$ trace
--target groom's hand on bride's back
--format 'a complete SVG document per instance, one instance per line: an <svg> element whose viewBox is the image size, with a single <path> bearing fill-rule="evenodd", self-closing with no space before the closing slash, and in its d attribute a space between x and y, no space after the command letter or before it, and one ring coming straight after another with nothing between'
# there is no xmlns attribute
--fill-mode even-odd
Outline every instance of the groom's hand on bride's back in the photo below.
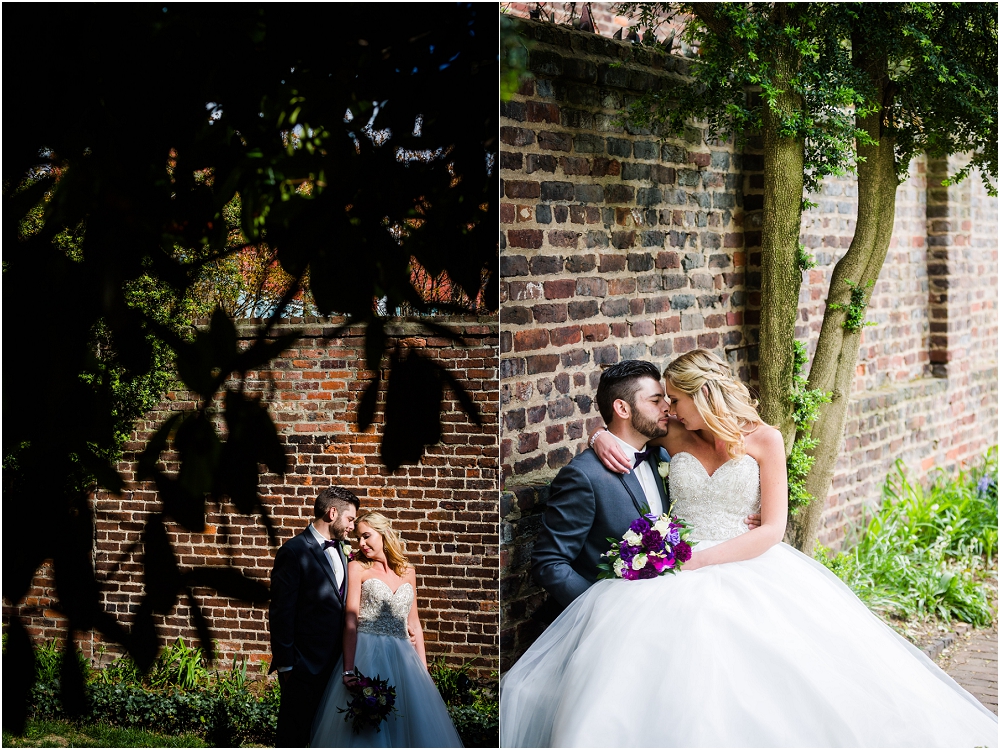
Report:
<svg viewBox="0 0 1000 750"><path fill-rule="evenodd" d="M747 517L745 521L750 530L757 528L761 525L761 518L760 514L752 514Z"/></svg>

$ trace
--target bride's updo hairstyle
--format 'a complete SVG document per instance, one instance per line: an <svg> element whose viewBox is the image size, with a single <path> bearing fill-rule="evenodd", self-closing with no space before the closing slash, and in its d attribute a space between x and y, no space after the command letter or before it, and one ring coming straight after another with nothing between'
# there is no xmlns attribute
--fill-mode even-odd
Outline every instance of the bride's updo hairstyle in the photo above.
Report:
<svg viewBox="0 0 1000 750"><path fill-rule="evenodd" d="M355 532L358 533L359 524L364 523L380 534L382 540L384 553L389 567L399 576L403 576L410 566L405 555L405 546L402 540L391 526L389 520L382 514L375 512L369 512L358 517L355 522ZM359 548L355 553L354 559L362 564L363 568L370 568L374 562L366 558Z"/></svg>
<svg viewBox="0 0 1000 750"><path fill-rule="evenodd" d="M727 451L731 458L739 458L746 454L744 436L754 431L762 422L756 408L757 402L751 396L746 386L734 376L729 365L712 352L702 349L695 349L678 357L669 364L664 372L664 377L675 388L691 397L701 416L712 433L727 444Z"/></svg>

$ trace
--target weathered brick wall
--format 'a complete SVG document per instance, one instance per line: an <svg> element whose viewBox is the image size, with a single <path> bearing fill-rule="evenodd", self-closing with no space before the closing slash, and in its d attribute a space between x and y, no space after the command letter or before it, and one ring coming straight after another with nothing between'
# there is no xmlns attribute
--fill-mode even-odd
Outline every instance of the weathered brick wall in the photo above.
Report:
<svg viewBox="0 0 1000 750"><path fill-rule="evenodd" d="M501 497L501 651L504 670L529 645L551 615L545 595L529 579L528 566L550 479L584 446L587 432L601 421L592 400L602 364L642 357L664 365L675 355L700 345L728 358L743 379L753 384L760 299L760 236L763 180L761 155L753 139L741 153L726 144L705 141L703 132L692 125L681 138L662 138L614 126L615 112L627 98L685 70L683 58L663 58L642 48L546 24L524 22L525 34L534 41L529 64L536 78L502 108L501 133L501 467L505 490ZM921 479L932 466L955 466L996 442L996 200L987 198L976 178L948 190L945 209L938 208L926 158L919 157L898 192L894 232L886 262L873 292L867 319L878 324L864 330L847 427L819 540L835 546L863 509L878 503L884 479L898 457ZM803 219L801 239L818 263L803 275L797 336L815 348L832 268L850 246L857 212L856 182L829 179ZM948 367L934 366L935 315L947 317ZM939 215L958 224L934 225Z"/></svg>
<svg viewBox="0 0 1000 750"><path fill-rule="evenodd" d="M333 482L348 487L362 499L362 509L385 512L402 535L418 574L418 602L430 659L440 654L454 664L473 659L480 676L496 668L498 655L497 438L497 323L488 317L438 320L461 333L470 346L462 347L409 323L392 328L390 338L437 360L455 374L481 409L483 425L478 428L468 419L449 390L444 392L442 442L428 449L420 463L389 474L378 461L382 412L368 433L356 432L356 404L371 374L363 368L363 329L351 329L345 338L327 339L319 322L304 320L305 336L266 371L252 374L247 387L265 397L289 457L290 469L283 479L269 474L261 476L261 493L283 542L308 525L316 493ZM123 498L101 493L96 497L96 565L105 607L127 622L142 596L140 538L146 517L157 508L155 487L134 481L134 455L172 411L195 407L194 394L177 390L140 423L121 468L129 482ZM169 530L182 568L226 563L267 584L275 554L260 523L228 505L209 513L206 534L191 534L174 525ZM235 654L269 660L267 609L196 589L226 662ZM44 568L21 612L35 638L64 637L65 621L51 608L52 580ZM186 600L182 598L172 614L158 619L158 632L162 639L195 639ZM99 646L95 634L79 634L87 654ZM166 453L167 471L176 469L176 456Z"/></svg>
<svg viewBox="0 0 1000 750"><path fill-rule="evenodd" d="M509 15L527 19L532 11L540 10L543 15L555 24L566 25L575 27L579 25L584 4L590 7L595 33L608 38L619 32L626 36L633 20L616 12L616 3L608 2L579 3L547 2L538 3L530 2L510 2L501 4L501 10ZM675 50L682 46L679 38L683 25L676 15L669 20L662 20L655 32L657 40L661 42L672 32L675 36Z"/></svg>

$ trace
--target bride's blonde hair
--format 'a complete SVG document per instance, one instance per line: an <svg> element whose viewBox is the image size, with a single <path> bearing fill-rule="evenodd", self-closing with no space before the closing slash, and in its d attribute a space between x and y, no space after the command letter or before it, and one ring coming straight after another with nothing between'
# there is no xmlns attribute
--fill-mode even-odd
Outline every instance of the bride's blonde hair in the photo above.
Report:
<svg viewBox="0 0 1000 750"><path fill-rule="evenodd" d="M702 349L695 349L678 357L669 364L664 372L664 376L674 388L692 397L694 404L711 432L726 443L727 451L731 458L739 458L746 454L744 436L754 431L762 422L756 409L757 401L752 398L746 386L734 376L729 365L712 352Z"/></svg>
<svg viewBox="0 0 1000 750"><path fill-rule="evenodd" d="M355 530L359 537L358 526L362 523L368 525L380 535L383 543L383 549L388 565L399 576L403 576L410 566L405 555L405 546L403 541L391 526L388 518L378 512L369 512L358 517L355 522ZM370 567L375 563L365 557L363 553L358 548L354 559L362 564L365 569Z"/></svg>

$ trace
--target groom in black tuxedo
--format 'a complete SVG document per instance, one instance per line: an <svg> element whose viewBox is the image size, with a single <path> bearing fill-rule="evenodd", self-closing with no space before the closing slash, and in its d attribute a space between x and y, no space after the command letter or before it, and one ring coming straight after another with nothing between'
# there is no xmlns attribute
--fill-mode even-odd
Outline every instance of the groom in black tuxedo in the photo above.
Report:
<svg viewBox="0 0 1000 750"><path fill-rule="evenodd" d="M532 575L562 607L566 607L596 581L601 554L609 549L608 537L620 539L632 522L644 513L652 512L658 514L669 511L669 497L657 470L658 450L646 451L646 441L667 434L669 402L662 386L659 370L651 362L627 360L609 367L602 373L596 396L597 405L610 433L634 465L628 474L619 474L606 469L592 449L585 450L559 471L552 483L541 530L532 553Z"/></svg>
<svg viewBox="0 0 1000 750"><path fill-rule="evenodd" d="M276 556L271 577L271 596L269 619L272 658L271 671L277 670L282 687L277 729L277 747L305 747L309 741L313 720L333 669L341 656L347 583L347 562L341 544L353 530L360 503L355 495L342 487L332 486L323 490L316 499L313 521L305 530L282 545Z"/></svg>

